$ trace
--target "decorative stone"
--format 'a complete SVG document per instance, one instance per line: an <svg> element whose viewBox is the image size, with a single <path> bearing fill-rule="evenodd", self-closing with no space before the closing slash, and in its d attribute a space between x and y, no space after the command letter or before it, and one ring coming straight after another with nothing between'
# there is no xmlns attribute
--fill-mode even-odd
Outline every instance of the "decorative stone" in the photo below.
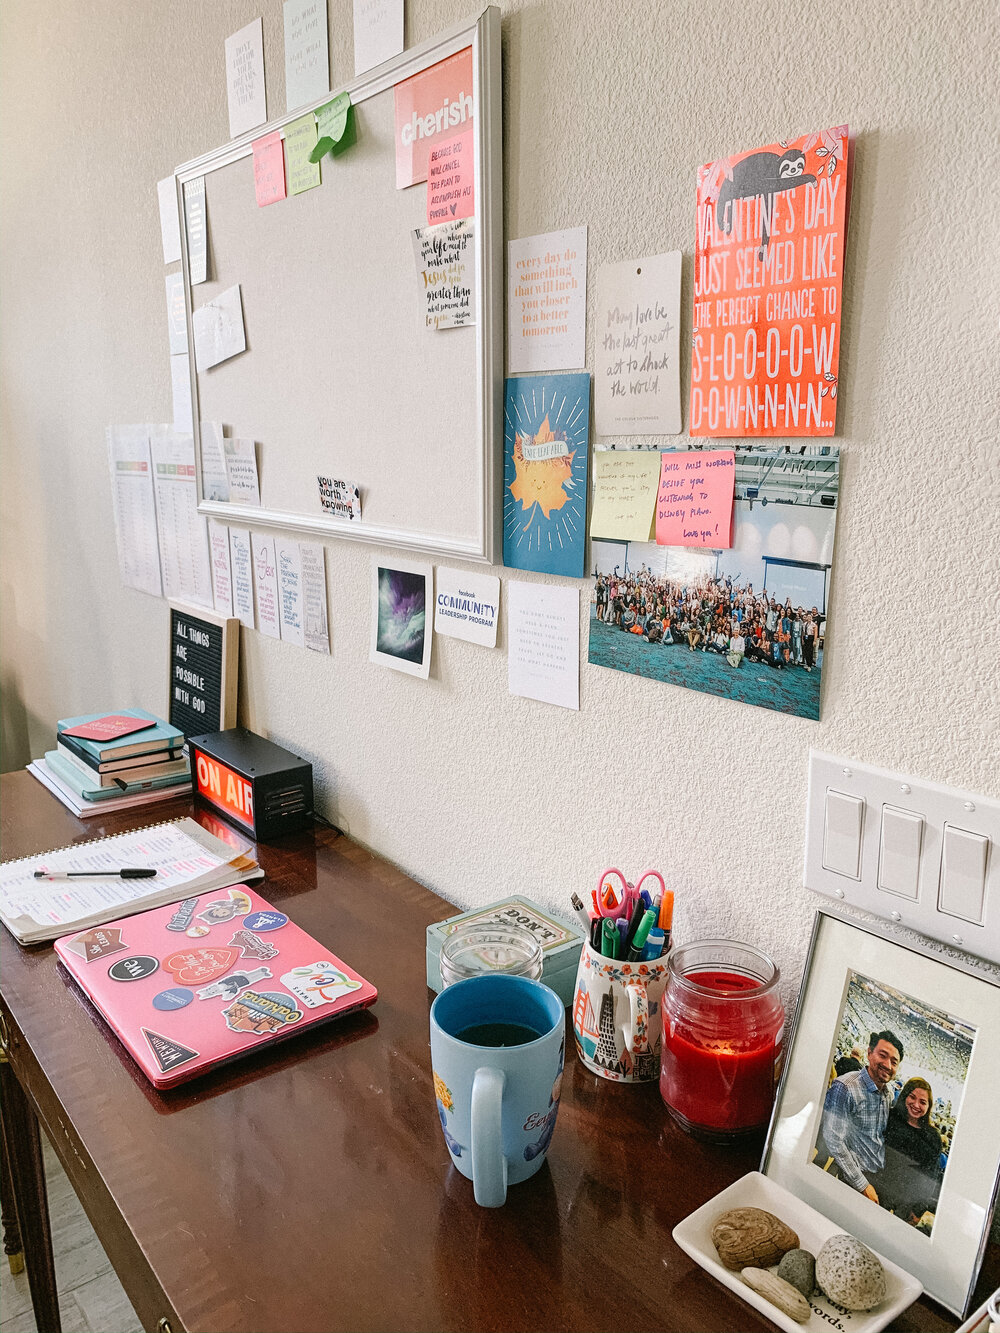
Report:
<svg viewBox="0 0 1000 1333"><path fill-rule="evenodd" d="M786 1252L799 1246L799 1238L796 1233L773 1214L759 1208L746 1207L728 1210L717 1218L712 1229L712 1240L724 1265L731 1270L739 1270L749 1265L761 1268L776 1264Z"/></svg>
<svg viewBox="0 0 1000 1333"><path fill-rule="evenodd" d="M857 1239L845 1233L840 1233L828 1238L816 1257L815 1275L817 1284L832 1301L850 1310L868 1311L882 1302L886 1295L885 1271L877 1257Z"/></svg>
<svg viewBox="0 0 1000 1333"><path fill-rule="evenodd" d="M807 1300L812 1296L815 1286L815 1275L816 1261L812 1253L803 1249L792 1249L783 1256L778 1266L777 1275L797 1289Z"/></svg>
<svg viewBox="0 0 1000 1333"><path fill-rule="evenodd" d="M807 1323L811 1314L811 1307L803 1295L790 1283L770 1272L753 1266L749 1266L742 1269L741 1278L749 1287L790 1318L799 1323Z"/></svg>

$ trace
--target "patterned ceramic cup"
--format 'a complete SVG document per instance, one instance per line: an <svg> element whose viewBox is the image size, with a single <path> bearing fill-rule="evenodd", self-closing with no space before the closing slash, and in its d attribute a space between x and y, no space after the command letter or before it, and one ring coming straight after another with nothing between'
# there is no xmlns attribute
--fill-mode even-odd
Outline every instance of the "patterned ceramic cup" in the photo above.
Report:
<svg viewBox="0 0 1000 1333"><path fill-rule="evenodd" d="M573 1031L580 1058L590 1071L610 1080L629 1082L651 1081L659 1078L662 1031L659 1010L668 975L666 956L650 961L625 962L606 958L585 944L581 955L573 1004Z"/></svg>

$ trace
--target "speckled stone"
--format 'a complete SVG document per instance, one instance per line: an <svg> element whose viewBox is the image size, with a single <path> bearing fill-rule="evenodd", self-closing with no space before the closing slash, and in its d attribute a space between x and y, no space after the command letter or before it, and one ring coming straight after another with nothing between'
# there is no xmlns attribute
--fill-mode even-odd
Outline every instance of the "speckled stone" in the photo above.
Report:
<svg viewBox="0 0 1000 1333"><path fill-rule="evenodd" d="M783 1313L798 1323L805 1323L810 1319L811 1307L803 1295L790 1283L770 1272L756 1267L748 1266L742 1270L741 1277L746 1284Z"/></svg>
<svg viewBox="0 0 1000 1333"><path fill-rule="evenodd" d="M808 1300L813 1293L815 1286L815 1275L816 1261L812 1253L803 1249L794 1249L783 1255L778 1267L777 1275L797 1289Z"/></svg>
<svg viewBox="0 0 1000 1333"><path fill-rule="evenodd" d="M816 1257L816 1282L825 1294L833 1301L850 1310L868 1311L881 1303L887 1294L884 1268L876 1256L859 1241L845 1233L840 1233L828 1238Z"/></svg>

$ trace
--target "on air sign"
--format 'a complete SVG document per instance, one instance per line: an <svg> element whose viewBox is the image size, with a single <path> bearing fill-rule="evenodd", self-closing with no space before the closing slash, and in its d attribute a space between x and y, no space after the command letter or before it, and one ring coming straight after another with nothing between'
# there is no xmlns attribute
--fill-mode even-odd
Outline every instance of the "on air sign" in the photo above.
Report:
<svg viewBox="0 0 1000 1333"><path fill-rule="evenodd" d="M197 791L200 796L244 825L253 833L254 827L253 790L250 782L223 764L198 750L195 757L195 767Z"/></svg>
<svg viewBox="0 0 1000 1333"><path fill-rule="evenodd" d="M427 179L429 154L432 146L449 136L453 137L473 121L473 73L471 46L394 86L395 123L396 187L402 189Z"/></svg>

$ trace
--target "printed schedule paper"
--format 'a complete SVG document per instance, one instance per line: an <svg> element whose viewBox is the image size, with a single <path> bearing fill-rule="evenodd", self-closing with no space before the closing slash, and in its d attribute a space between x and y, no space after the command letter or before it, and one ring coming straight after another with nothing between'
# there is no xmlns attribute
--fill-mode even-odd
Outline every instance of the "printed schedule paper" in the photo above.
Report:
<svg viewBox="0 0 1000 1333"><path fill-rule="evenodd" d="M575 710L579 710L579 593L577 587L515 582L507 582L508 632L508 684L510 693Z"/></svg>
<svg viewBox="0 0 1000 1333"><path fill-rule="evenodd" d="M211 609L214 603L206 518L198 514L193 439L190 435L176 435L167 426L152 427L151 444L154 475L154 489L164 596Z"/></svg>
<svg viewBox="0 0 1000 1333"><path fill-rule="evenodd" d="M158 597L162 595L151 457L148 426L144 425L107 426L107 438L112 485L112 497L120 571L123 584Z"/></svg>

